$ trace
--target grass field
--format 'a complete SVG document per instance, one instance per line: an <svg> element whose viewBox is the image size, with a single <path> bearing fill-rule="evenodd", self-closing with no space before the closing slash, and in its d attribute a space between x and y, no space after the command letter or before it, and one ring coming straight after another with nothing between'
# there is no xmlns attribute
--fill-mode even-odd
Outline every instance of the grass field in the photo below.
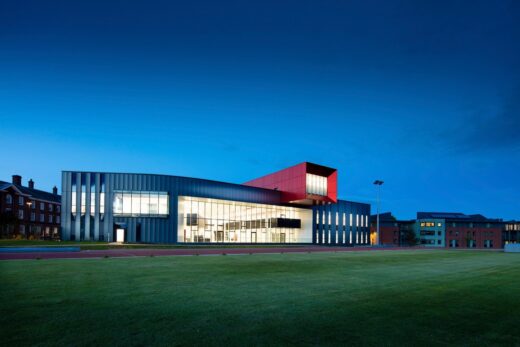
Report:
<svg viewBox="0 0 520 347"><path fill-rule="evenodd" d="M5 261L0 262L0 340L3 346L50 345L84 346L207 345L234 346L267 345L459 345L520 345L520 255L497 252L471 251L394 251L226 256L152 257L143 258Z"/></svg>

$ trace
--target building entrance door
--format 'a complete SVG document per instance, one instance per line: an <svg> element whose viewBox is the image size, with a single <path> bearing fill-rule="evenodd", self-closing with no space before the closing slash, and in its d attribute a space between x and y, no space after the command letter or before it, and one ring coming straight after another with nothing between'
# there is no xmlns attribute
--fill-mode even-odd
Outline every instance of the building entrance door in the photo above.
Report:
<svg viewBox="0 0 520 347"><path fill-rule="evenodd" d="M121 228L117 228L116 231L116 242L121 243L123 243L125 240L125 229Z"/></svg>
<svg viewBox="0 0 520 347"><path fill-rule="evenodd" d="M257 243L257 234L256 232L252 232L251 235L251 242L253 243Z"/></svg>
<svg viewBox="0 0 520 347"><path fill-rule="evenodd" d="M280 236L280 243L285 243L286 241L286 235L285 233L281 233Z"/></svg>

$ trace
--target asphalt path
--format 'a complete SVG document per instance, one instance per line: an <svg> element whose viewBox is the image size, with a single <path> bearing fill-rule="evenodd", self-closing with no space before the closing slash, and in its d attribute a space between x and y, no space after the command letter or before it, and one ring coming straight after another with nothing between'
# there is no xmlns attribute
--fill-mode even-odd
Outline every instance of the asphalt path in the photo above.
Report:
<svg viewBox="0 0 520 347"><path fill-rule="evenodd" d="M411 248L387 247L383 248L361 247L337 247L315 246L304 246L302 247L269 247L263 248L259 247L249 248L211 248L199 249L191 248L181 249L177 248L173 249L156 249L152 248L128 249L84 250L77 252L30 252L26 253L12 252L4 252L0 253L0 260L46 259L76 259L80 258L133 257L160 256L180 256L209 255L234 255L257 254L303 253L335 252L398 250L409 249ZM425 249L423 248L414 248L417 249Z"/></svg>

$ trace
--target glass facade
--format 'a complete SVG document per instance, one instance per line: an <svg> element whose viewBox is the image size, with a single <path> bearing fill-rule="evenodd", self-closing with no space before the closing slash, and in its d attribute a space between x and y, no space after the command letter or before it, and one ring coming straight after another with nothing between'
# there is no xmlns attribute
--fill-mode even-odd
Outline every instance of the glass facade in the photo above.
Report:
<svg viewBox="0 0 520 347"><path fill-rule="evenodd" d="M214 199L179 196L178 203L178 242L213 243L217 242L234 243L312 243L312 210L292 207L251 203Z"/></svg>
<svg viewBox="0 0 520 347"><path fill-rule="evenodd" d="M114 191L113 208L113 215L116 216L143 217L168 217L169 213L169 197L167 192L130 191Z"/></svg>
<svg viewBox="0 0 520 347"><path fill-rule="evenodd" d="M317 195L326 196L327 194L327 177L320 176L312 174L307 173L306 176L306 192L309 194L313 194Z"/></svg>

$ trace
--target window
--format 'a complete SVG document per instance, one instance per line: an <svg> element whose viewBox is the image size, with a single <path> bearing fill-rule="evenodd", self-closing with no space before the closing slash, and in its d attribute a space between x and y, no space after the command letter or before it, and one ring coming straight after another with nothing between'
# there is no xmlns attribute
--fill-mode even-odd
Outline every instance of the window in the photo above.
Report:
<svg viewBox="0 0 520 347"><path fill-rule="evenodd" d="M86 192L84 191L82 191L80 197L80 209L81 215L84 215L86 212ZM82 185L82 189L84 188Z"/></svg>
<svg viewBox="0 0 520 347"><path fill-rule="evenodd" d="M60 216L57 216L56 219L56 224L60 224L61 219Z"/></svg>
<svg viewBox="0 0 520 347"><path fill-rule="evenodd" d="M77 201L76 195L77 195L75 190L74 189L71 193L71 213L75 215L77 212Z"/></svg>
<svg viewBox="0 0 520 347"><path fill-rule="evenodd" d="M6 197L6 204L12 204L12 196L9 194L7 194Z"/></svg>
<svg viewBox="0 0 520 347"><path fill-rule="evenodd" d="M40 214L40 219L39 217L40 222L44 222L44 214Z"/></svg>
<svg viewBox="0 0 520 347"><path fill-rule="evenodd" d="M24 203L24 198L21 196L20 195L18 199L18 203L21 207Z"/></svg>
<svg viewBox="0 0 520 347"><path fill-rule="evenodd" d="M23 219L24 217L24 211L22 210L18 210L18 217L19 219Z"/></svg>
<svg viewBox="0 0 520 347"><path fill-rule="evenodd" d="M168 193L164 192L118 191L116 191L114 195L113 206L113 210L114 216L135 216L133 217L141 216L164 217L169 215L169 198Z"/></svg>
<svg viewBox="0 0 520 347"><path fill-rule="evenodd" d="M45 203L41 202L40 203L40 210L43 211L45 210Z"/></svg>
<svg viewBox="0 0 520 347"><path fill-rule="evenodd" d="M24 226L23 224L19 226L19 230L21 234L25 234L25 224Z"/></svg>
<svg viewBox="0 0 520 347"><path fill-rule="evenodd" d="M32 210L36 209L36 202L37 201L33 200L31 202L31 209L34 209Z"/></svg>
<svg viewBox="0 0 520 347"><path fill-rule="evenodd" d="M100 176L100 191L99 198L100 196L99 205L99 212L102 220L105 212L105 176L106 175L102 174Z"/></svg>
<svg viewBox="0 0 520 347"><path fill-rule="evenodd" d="M312 210L286 206L280 206L214 199L183 196L179 196L178 203L178 242L194 242L267 243L304 243L313 241L312 230L312 224L313 214ZM325 244L337 242L332 238L333 230L320 224L315 231L315 242ZM159 212L167 208L166 201L167 195L158 197L159 203ZM322 211L320 211L320 220Z"/></svg>
<svg viewBox="0 0 520 347"><path fill-rule="evenodd" d="M433 236L435 235L435 231L429 230L421 230L420 233L420 235L429 236Z"/></svg>
<svg viewBox="0 0 520 347"><path fill-rule="evenodd" d="M49 204L48 206L48 210L51 212L53 212L54 208L53 204Z"/></svg>
<svg viewBox="0 0 520 347"><path fill-rule="evenodd" d="M327 177L320 176L312 174L307 173L306 176L306 192L309 194L313 194L317 195L326 196L327 194Z"/></svg>
<svg viewBox="0 0 520 347"><path fill-rule="evenodd" d="M31 216L30 219L31 221L35 221L36 217L35 219L35 213L33 212L31 212Z"/></svg>
<svg viewBox="0 0 520 347"><path fill-rule="evenodd" d="M438 228L439 227L442 227L442 223L438 222L440 223L437 223Z"/></svg>
<svg viewBox="0 0 520 347"><path fill-rule="evenodd" d="M90 176L90 215L93 216L95 215L96 205L96 175L92 174Z"/></svg>
<svg viewBox="0 0 520 347"><path fill-rule="evenodd" d="M61 207L62 206L58 205L56 207L57 212L61 212Z"/></svg>
<svg viewBox="0 0 520 347"><path fill-rule="evenodd" d="M53 215L49 215L48 217L48 221L49 223L53 223Z"/></svg>

